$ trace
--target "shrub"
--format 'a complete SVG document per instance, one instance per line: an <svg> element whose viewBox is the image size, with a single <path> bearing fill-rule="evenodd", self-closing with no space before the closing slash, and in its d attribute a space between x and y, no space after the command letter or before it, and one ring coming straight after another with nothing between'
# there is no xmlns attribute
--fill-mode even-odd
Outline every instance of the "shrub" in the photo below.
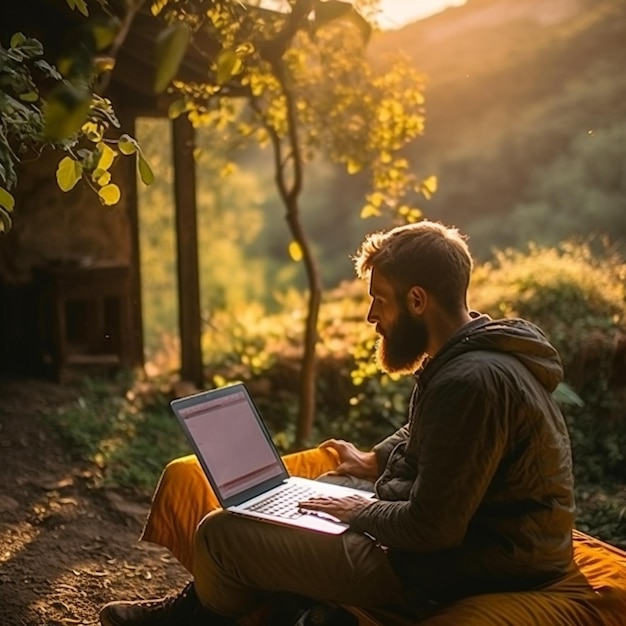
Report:
<svg viewBox="0 0 626 626"><path fill-rule="evenodd" d="M472 305L494 317L524 317L542 328L563 358L566 380L583 401L582 407L569 403L563 407L570 426L577 474L580 481L612 479L626 480L626 420L623 416L624 382L618 380L626 348L626 265L607 241L568 241L555 249L530 245L527 252L508 250L496 253L495 261L477 268L473 277Z"/></svg>

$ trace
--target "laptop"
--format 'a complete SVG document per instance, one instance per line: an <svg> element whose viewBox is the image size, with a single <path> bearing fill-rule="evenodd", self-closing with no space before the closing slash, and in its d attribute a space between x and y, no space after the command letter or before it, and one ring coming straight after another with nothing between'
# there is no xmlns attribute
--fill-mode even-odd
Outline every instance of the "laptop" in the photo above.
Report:
<svg viewBox="0 0 626 626"><path fill-rule="evenodd" d="M264 521L331 534L339 534L347 531L348 525L334 517L323 513L299 510L298 502L316 495L341 497L351 494L374 498L373 492L297 477L290 477L257 408L243 382L234 384L173 400L170 405L199 461L222 507L232 513Z"/></svg>

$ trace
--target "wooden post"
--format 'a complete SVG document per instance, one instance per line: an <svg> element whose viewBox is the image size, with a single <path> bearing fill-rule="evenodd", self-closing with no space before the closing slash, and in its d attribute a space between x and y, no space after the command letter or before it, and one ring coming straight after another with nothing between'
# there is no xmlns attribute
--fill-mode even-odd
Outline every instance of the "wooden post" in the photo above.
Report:
<svg viewBox="0 0 626 626"><path fill-rule="evenodd" d="M195 134L193 126L185 116L180 116L172 122L172 133L174 176L175 217L176 229L179 318L181 349L181 378L202 387L204 382L201 346L201 320L198 251L196 189L194 149L195 145Z"/></svg>
<svg viewBox="0 0 626 626"><path fill-rule="evenodd" d="M135 160L130 158L123 158L122 162L126 168L125 177L127 181L124 191L126 198L130 227L130 296L132 339L132 344L129 349L130 357L130 365L143 368L144 362L144 345L141 276L140 251L140 238L137 179ZM136 117L134 113L121 109L120 119L123 129L133 137L136 137Z"/></svg>

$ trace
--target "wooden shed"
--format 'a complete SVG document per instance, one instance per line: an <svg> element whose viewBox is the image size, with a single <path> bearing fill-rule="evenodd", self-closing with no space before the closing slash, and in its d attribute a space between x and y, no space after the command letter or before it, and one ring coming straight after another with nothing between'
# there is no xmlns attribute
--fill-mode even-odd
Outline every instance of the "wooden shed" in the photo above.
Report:
<svg viewBox="0 0 626 626"><path fill-rule="evenodd" d="M57 188L54 172L60 155L51 152L20 168L17 189L14 228L0 237L0 372L11 375L50 373L60 379L66 367L80 368L91 363L109 363L131 367L143 364L143 348L137 181L135 163L130 159L120 159L112 173L122 190L122 201L113 207L103 207L94 193L81 184L66 194ZM172 121L175 212L181 352L181 378L202 384L202 369L194 149L194 129L184 116ZM155 42L164 24L151 14L147 2L127 22L127 33L120 48L114 52L116 61L103 94L111 100L121 123L121 131L133 135L137 117L166 117L172 96L156 94L153 87L155 72ZM22 0L0 10L0 41L5 47L13 32L20 31L42 41L48 58L53 58L78 39L85 19L61 0ZM211 56L215 51L215 42L205 41L202 50L190 48L179 69L179 77L200 82L206 78Z"/></svg>

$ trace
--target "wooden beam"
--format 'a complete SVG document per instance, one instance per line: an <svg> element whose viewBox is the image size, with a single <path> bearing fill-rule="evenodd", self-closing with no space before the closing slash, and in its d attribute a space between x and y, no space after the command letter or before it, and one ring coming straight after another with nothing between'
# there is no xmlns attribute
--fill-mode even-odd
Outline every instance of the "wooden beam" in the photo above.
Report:
<svg viewBox="0 0 626 626"><path fill-rule="evenodd" d="M172 122L172 133L174 176L174 187L176 226L178 286L179 321L181 348L181 378L202 387L203 383L203 368L201 348L201 321L198 250L196 192L196 184L194 150L195 144L195 131L186 116L180 116Z"/></svg>

